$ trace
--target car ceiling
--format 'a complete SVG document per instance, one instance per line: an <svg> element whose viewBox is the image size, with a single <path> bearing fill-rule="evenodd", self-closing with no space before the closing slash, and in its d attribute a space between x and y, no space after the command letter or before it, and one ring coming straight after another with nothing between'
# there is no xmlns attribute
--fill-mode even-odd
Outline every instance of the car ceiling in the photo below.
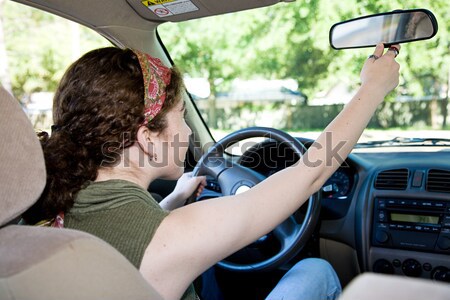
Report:
<svg viewBox="0 0 450 300"><path fill-rule="evenodd" d="M272 5L281 2L292 2L292 0L248 0L244 1L238 0L149 0L146 2L157 3L164 3L168 4L178 2L188 2L191 6L193 5L198 9L194 11L166 17L159 17L152 11L143 4L141 0L77 0L73 1L51 0L13 0L13 1L37 8L76 22L81 24L94 30L108 39L114 44L119 47L130 47L147 51L159 57L157 51L144 43L149 43L149 32L154 32L159 24L169 21L176 22L233 12ZM151 43L155 42L150 40Z"/></svg>
<svg viewBox="0 0 450 300"><path fill-rule="evenodd" d="M248 0L244 1L240 0L182 0L190 3L195 6L197 10L165 17L159 17L144 5L141 0L80 0L72 1L50 0L12 0L14 1L38 8L80 23L92 28L100 28L104 26L123 26L146 30L159 24L167 21L176 22L199 18L255 8L273 5L280 2L293 2L288 0ZM176 0L149 0L150 3L171 3L176 2Z"/></svg>

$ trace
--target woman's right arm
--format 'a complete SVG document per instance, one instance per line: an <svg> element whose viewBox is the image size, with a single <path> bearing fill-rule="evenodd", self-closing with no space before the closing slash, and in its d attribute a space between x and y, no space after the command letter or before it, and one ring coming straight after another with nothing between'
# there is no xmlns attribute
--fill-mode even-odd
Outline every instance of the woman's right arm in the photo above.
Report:
<svg viewBox="0 0 450 300"><path fill-rule="evenodd" d="M354 97L328 126L297 164L275 174L245 193L200 202L180 208L170 213L163 221L147 249L140 269L145 278L167 299L178 299L190 283L207 268L270 231L292 214L308 199L310 195L317 191L339 166L351 151L373 114L376 108L390 91L397 86L399 65L395 61L393 51L387 51L383 56L383 45L378 45L374 53L379 59L372 58L367 60L361 72L361 86Z"/></svg>

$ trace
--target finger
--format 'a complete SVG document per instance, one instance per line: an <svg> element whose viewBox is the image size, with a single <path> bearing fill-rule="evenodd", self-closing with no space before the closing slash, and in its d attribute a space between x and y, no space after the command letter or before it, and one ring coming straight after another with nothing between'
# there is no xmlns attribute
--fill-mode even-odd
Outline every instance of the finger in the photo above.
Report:
<svg viewBox="0 0 450 300"><path fill-rule="evenodd" d="M377 57L381 57L383 55L384 49L384 44L382 43L378 43L375 48L373 55Z"/></svg>
<svg viewBox="0 0 450 300"><path fill-rule="evenodd" d="M381 57L383 54L384 48L384 44L382 43L378 43L380 44L377 44L373 54L368 57L368 59L372 59L374 61Z"/></svg>
<svg viewBox="0 0 450 300"><path fill-rule="evenodd" d="M197 195L198 194L202 192L204 187L206 186L206 176L198 176L200 177L195 177L195 182L194 186L196 186Z"/></svg>
<svg viewBox="0 0 450 300"><path fill-rule="evenodd" d="M200 176L192 176L190 179L190 181L198 185L199 184L201 183L202 179L202 177Z"/></svg>
<svg viewBox="0 0 450 300"><path fill-rule="evenodd" d="M201 186L197 189L196 196L197 197L199 197L201 195L204 190L205 189Z"/></svg>
<svg viewBox="0 0 450 300"><path fill-rule="evenodd" d="M377 44L373 54L368 57L368 59L372 59L374 61L381 57L383 54L384 48L384 44L382 43L378 43L380 44Z"/></svg>
<svg viewBox="0 0 450 300"><path fill-rule="evenodd" d="M400 44L395 44L391 46L396 47L399 52L400 52L401 46Z"/></svg>
<svg viewBox="0 0 450 300"><path fill-rule="evenodd" d="M400 50L400 45L396 44L398 45L391 45L386 53L388 55L394 56L394 58L399 54Z"/></svg>
<svg viewBox="0 0 450 300"><path fill-rule="evenodd" d="M206 176L200 176L198 177L200 181L199 183L203 186L206 186L207 182L206 180Z"/></svg>

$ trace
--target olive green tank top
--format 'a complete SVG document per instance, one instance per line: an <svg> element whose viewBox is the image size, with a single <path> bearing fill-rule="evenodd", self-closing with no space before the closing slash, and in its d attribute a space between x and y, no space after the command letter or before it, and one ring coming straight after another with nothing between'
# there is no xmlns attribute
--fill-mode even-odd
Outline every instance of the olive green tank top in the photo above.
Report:
<svg viewBox="0 0 450 300"><path fill-rule="evenodd" d="M155 200L151 197L150 193L134 183L123 180L109 180L100 182L90 182L77 193L73 208L64 216L64 227L84 231L96 236L109 243L126 257L135 267L139 269L146 249L161 222L170 213L163 210ZM181 299L197 300L193 285L191 285Z"/></svg>

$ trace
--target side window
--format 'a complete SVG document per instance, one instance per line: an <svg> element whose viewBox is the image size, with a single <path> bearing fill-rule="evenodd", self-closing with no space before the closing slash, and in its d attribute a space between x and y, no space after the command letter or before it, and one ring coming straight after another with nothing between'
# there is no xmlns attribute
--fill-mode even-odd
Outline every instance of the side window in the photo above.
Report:
<svg viewBox="0 0 450 300"><path fill-rule="evenodd" d="M53 95L62 76L69 65L87 51L100 47L111 46L110 42L92 30L76 23L36 9L10 1L0 0L0 83L16 97L29 117L36 131L42 130L49 131L52 124L52 109Z"/></svg>

